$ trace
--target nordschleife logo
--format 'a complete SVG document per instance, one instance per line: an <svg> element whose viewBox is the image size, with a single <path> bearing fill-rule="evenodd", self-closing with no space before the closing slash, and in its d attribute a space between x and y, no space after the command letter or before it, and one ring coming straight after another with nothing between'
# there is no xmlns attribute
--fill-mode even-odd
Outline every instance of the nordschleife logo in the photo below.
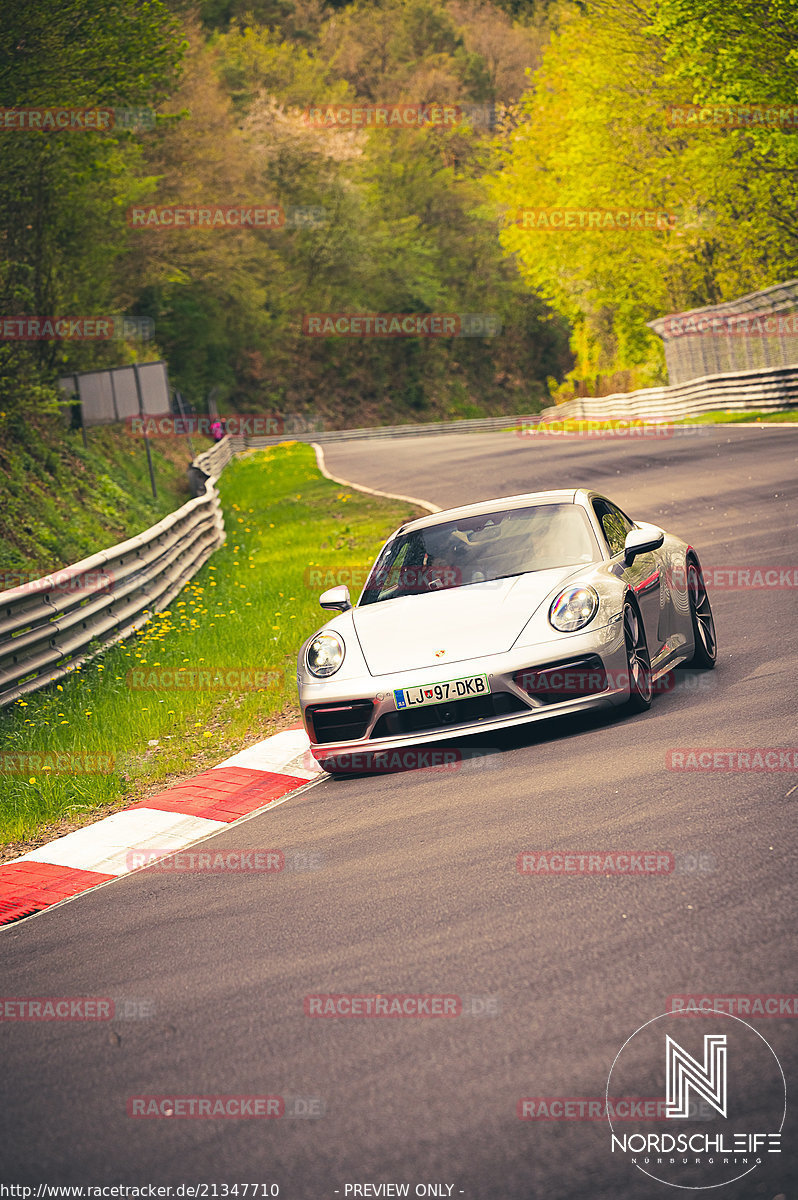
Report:
<svg viewBox="0 0 798 1200"><path fill-rule="evenodd" d="M607 1081L606 1100L613 1096L662 1097L662 1117L614 1126L611 1105L606 1108L610 1132L610 1153L658 1182L677 1188L695 1190L719 1188L767 1167L775 1180L781 1169L781 1132L786 1114L786 1084L782 1066L767 1040L745 1021L726 1013L711 1011L693 1021L683 1014L665 1013L646 1022L627 1039L613 1061Z"/></svg>
<svg viewBox="0 0 798 1200"><path fill-rule="evenodd" d="M723 1035L704 1035L704 1058L703 1065L699 1063L672 1038L666 1034L666 1118L689 1119L689 1095L691 1090L711 1104L722 1117L727 1117L727 1087L726 1066L727 1036Z"/></svg>

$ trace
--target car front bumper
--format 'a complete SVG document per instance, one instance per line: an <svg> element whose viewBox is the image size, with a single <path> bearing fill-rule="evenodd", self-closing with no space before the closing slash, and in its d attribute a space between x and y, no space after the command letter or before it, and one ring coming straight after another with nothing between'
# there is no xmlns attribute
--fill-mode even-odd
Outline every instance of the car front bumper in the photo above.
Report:
<svg viewBox="0 0 798 1200"><path fill-rule="evenodd" d="M597 708L619 706L629 698L626 651L620 618L597 630L563 636L529 647L516 647L504 654L458 661L375 677L368 675L346 680L300 681L300 703L313 757L319 762L355 753L376 753L495 730ZM445 702L412 710L429 714L430 727L385 735L386 726L399 723L393 690L435 684L482 674L488 676L491 697L507 697L496 704L512 706L513 711L459 719L456 704ZM526 671L566 672L567 664L591 658L601 661L608 685L602 690L541 700L533 698L515 682L514 675ZM361 736L324 741L315 736L313 710L361 702L365 724Z"/></svg>

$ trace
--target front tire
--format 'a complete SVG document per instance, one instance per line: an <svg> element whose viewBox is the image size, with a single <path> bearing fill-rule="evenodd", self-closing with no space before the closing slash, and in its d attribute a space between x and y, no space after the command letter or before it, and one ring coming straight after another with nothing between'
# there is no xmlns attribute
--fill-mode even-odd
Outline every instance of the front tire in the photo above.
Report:
<svg viewBox="0 0 798 1200"><path fill-rule="evenodd" d="M690 558L687 563L687 589L694 640L694 655L686 665L691 668L710 669L715 668L717 657L717 645L713 615L700 567L697 560Z"/></svg>
<svg viewBox="0 0 798 1200"><path fill-rule="evenodd" d="M628 712L638 713L648 710L651 706L653 691L650 657L643 622L638 610L632 603L628 602L624 605L623 618L623 625L630 693L626 708Z"/></svg>

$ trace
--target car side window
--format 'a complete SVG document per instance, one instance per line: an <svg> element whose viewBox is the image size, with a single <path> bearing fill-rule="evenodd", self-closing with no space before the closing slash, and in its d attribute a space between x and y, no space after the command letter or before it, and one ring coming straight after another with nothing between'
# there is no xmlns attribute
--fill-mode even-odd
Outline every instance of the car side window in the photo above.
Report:
<svg viewBox="0 0 798 1200"><path fill-rule="evenodd" d="M612 555L622 553L624 549L626 536L630 530L634 528L633 522L612 503L604 500L594 500L593 506L602 528L606 540Z"/></svg>

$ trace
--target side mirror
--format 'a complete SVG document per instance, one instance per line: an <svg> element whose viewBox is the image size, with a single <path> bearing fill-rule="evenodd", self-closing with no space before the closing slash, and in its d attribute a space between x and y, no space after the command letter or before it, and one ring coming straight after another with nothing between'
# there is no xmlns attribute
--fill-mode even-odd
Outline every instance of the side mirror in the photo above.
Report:
<svg viewBox="0 0 798 1200"><path fill-rule="evenodd" d="M319 604L323 609L344 612L352 608L349 590L346 585L339 585L323 592L319 598Z"/></svg>
<svg viewBox="0 0 798 1200"><path fill-rule="evenodd" d="M638 555L658 549L664 544L664 531L652 524L641 523L639 528L631 530L626 536L624 550L624 566L631 566L634 560Z"/></svg>

